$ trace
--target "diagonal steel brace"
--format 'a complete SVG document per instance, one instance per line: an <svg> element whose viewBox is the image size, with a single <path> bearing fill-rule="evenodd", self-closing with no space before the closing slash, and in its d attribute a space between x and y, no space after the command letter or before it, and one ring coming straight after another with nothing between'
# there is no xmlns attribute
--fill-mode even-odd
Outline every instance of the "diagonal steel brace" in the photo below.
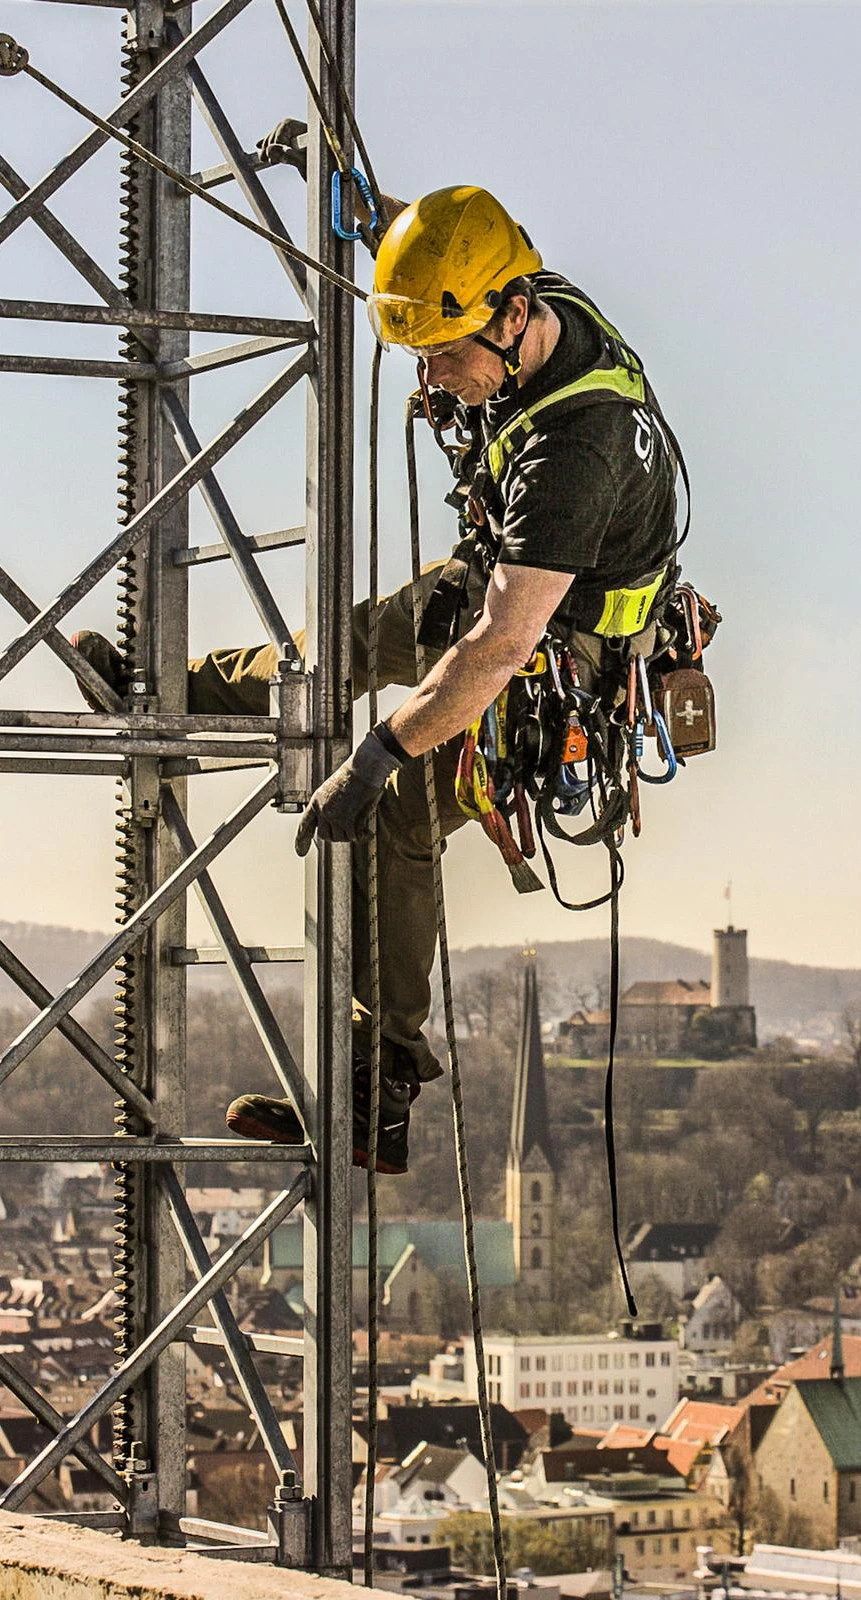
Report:
<svg viewBox="0 0 861 1600"><path fill-rule="evenodd" d="M119 1396L131 1387L201 1309L254 1254L259 1246L282 1220L305 1198L309 1191L310 1175L304 1171L293 1185L274 1199L255 1222L181 1299L177 1305L150 1333L120 1366L102 1388L40 1453L0 1497L0 1509L15 1510L77 1445L96 1421L108 1411Z"/></svg>
<svg viewBox="0 0 861 1600"><path fill-rule="evenodd" d="M6 676L56 625L141 539L224 455L302 378L313 370L314 358L311 350L306 350L301 357L277 377L198 455L175 475L124 527L116 537L30 625L0 656L0 679Z"/></svg>
<svg viewBox="0 0 861 1600"><path fill-rule="evenodd" d="M251 0L223 0L223 4L204 22L186 37L144 78L130 91L104 120L119 128L125 128L150 101L215 37L249 4ZM34 216L47 200L105 144L110 136L100 130L94 130L49 173L26 193L0 220L0 245L26 221Z"/></svg>
<svg viewBox="0 0 861 1600"><path fill-rule="evenodd" d="M308 1087L287 1043L257 977L245 948L239 940L209 873L204 871L197 878L194 886L209 921L224 952L226 962L233 975L268 1057L283 1088L301 1115ZM197 848L183 813L169 789L163 796L163 815L186 860Z"/></svg>
<svg viewBox="0 0 861 1600"><path fill-rule="evenodd" d="M123 955L177 898L187 890L199 874L244 828L263 807L276 796L278 785L277 774L267 777L233 813L213 831L205 842L165 880L61 994L37 1016L0 1057L0 1085L4 1082L50 1032L61 1023Z"/></svg>
<svg viewBox="0 0 861 1600"><path fill-rule="evenodd" d="M74 1019L68 1018L59 1024L59 1031L84 1058L146 1123L153 1124L154 1110L151 1102L134 1081L125 1073L89 1033ZM51 1003L52 997L49 992L5 943L0 940L0 967L33 1003L42 1008Z"/></svg>
<svg viewBox="0 0 861 1600"><path fill-rule="evenodd" d="M207 473L200 481L199 487L215 524L272 643L279 655L300 662L299 655L278 605L257 564L244 535L220 485L212 473ZM162 404L181 455L187 464L200 455L201 448L186 409L174 390L166 390L162 396Z"/></svg>
<svg viewBox="0 0 861 1600"><path fill-rule="evenodd" d="M293 1471L300 1480L297 1462L285 1440L263 1383L257 1371L245 1336L240 1329L224 1291L219 1289L210 1302L210 1310L216 1326L224 1337L224 1347L249 1410L259 1430L276 1472ZM211 1261L184 1192L172 1167L166 1167L159 1176L166 1193L171 1214L190 1266L198 1280L210 1269Z"/></svg>

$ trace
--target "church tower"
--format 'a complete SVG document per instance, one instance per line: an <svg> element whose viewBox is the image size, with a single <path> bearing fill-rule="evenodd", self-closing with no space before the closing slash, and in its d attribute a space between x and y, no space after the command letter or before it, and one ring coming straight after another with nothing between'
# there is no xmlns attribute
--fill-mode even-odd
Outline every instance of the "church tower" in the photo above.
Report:
<svg viewBox="0 0 861 1600"><path fill-rule="evenodd" d="M533 1295L537 1310L552 1303L556 1184L553 1148L550 1136L544 1061L542 1047L535 961L528 959L524 978L523 1001L510 1138L506 1170L506 1218L512 1225L515 1262L519 1283Z"/></svg>

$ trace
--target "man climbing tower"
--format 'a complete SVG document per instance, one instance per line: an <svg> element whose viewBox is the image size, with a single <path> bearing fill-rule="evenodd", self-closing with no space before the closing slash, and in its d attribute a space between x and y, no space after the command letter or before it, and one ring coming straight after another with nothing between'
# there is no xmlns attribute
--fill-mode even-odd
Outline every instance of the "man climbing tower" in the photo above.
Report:
<svg viewBox="0 0 861 1600"><path fill-rule="evenodd" d="M422 1032L430 1008L430 976L436 948L432 857L422 755L433 750L442 835L446 836L469 820L454 792L464 735L535 653L548 628L567 650L582 689L615 696L632 651L649 658L661 612L676 580L675 442L637 358L590 300L560 276L543 270L540 254L498 201L483 189L461 186L437 191L404 208L379 245L369 309L377 339L416 357L438 436L453 423L460 448L454 451L462 540L452 559L426 572L422 583L429 672L416 684L411 585L378 602L379 687L397 683L413 690L394 713L367 734L351 757L316 790L298 828L296 850L305 855L314 838L353 843L353 936L356 1013L354 1080L354 1162L366 1162L370 1095L369 966L367 822L376 808L378 830L382 1067L378 1170L406 1172L410 1106L423 1084L442 1072ZM193 713L266 713L276 653L269 647L217 650L189 665L189 708ZM231 1104L227 1122L239 1134L291 1143L305 1138L290 1102L247 1094ZM354 686L357 697L367 689L368 603L354 611ZM121 658L99 635L83 634L78 644L109 681L121 679Z"/></svg>

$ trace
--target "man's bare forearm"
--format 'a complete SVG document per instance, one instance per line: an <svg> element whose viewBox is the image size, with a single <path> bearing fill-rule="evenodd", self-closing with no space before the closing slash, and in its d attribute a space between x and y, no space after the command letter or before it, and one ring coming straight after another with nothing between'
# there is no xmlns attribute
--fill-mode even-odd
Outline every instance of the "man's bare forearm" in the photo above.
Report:
<svg viewBox="0 0 861 1600"><path fill-rule="evenodd" d="M388 720L393 734L409 755L421 754L457 735L479 717L531 655L547 623L569 586L573 575L528 568L512 568L500 563L494 569L486 596L485 609L473 629L441 658L405 703Z"/></svg>
<svg viewBox="0 0 861 1600"><path fill-rule="evenodd" d="M448 651L431 670L419 686L387 721L399 742L410 755L422 754L460 733L488 707L523 663L516 655L500 651L496 643L486 635L478 638L468 635Z"/></svg>

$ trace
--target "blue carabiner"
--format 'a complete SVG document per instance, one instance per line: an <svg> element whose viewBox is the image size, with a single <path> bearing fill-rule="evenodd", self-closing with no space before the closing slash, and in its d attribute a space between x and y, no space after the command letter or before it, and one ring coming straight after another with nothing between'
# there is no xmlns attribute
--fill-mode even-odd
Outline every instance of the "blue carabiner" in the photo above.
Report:
<svg viewBox="0 0 861 1600"><path fill-rule="evenodd" d="M661 775L650 775L643 771L637 759L637 774L642 781L652 784L663 784L672 781L678 770L678 763L664 718L657 709L653 708L652 718L658 739L661 755L668 769ZM640 756L642 753L642 736L640 736Z"/></svg>
<svg viewBox="0 0 861 1600"><path fill-rule="evenodd" d="M369 227L372 233L376 230L379 218L375 201L369 183L359 169L352 167L344 175L339 169L333 172L331 183L331 221L333 230L339 238L347 242L356 241L362 238L362 229L348 230L342 226L342 177L351 177L370 214Z"/></svg>

